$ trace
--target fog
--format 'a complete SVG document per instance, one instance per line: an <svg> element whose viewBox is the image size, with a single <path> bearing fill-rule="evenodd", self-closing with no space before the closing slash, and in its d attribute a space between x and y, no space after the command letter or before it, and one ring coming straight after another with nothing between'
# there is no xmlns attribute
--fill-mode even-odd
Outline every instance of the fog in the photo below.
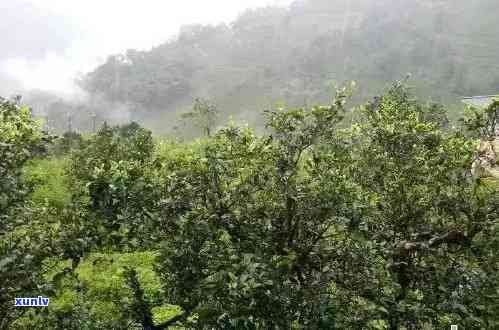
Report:
<svg viewBox="0 0 499 330"><path fill-rule="evenodd" d="M187 111L196 97L203 97L215 103L225 119L230 118L260 126L262 110L278 102L299 106L329 101L333 87L355 80L359 86L353 101L362 102L379 93L394 81L411 74L410 82L419 96L447 104L454 117L461 96L499 93L499 39L496 14L499 10L499 3L494 0L463 1L437 0L400 1L396 0L321 0L169 1L109 1L15 0L2 3L0 8L5 15L0 23L0 95L21 94L37 115L45 117L56 131L64 131L68 117L76 118L73 127L88 132L91 114L97 114L101 121L124 122L133 119L161 134L170 134L181 112Z"/></svg>
<svg viewBox="0 0 499 330"><path fill-rule="evenodd" d="M21 59L25 63L35 63L44 59L50 54L62 54L71 44L71 40L74 38L76 30L66 19L36 7L28 3L24 3L16 1L5 1L0 4L0 10L3 14L0 23L0 31L2 38L0 45L0 92L3 94L17 92L21 90L23 86L30 85L29 77L23 77L27 80L25 82L21 73L15 69Z"/></svg>
<svg viewBox="0 0 499 330"><path fill-rule="evenodd" d="M182 25L195 23L214 24L233 21L239 13L248 8L269 5L285 5L291 1L285 0L269 0L235 1L221 0L206 2L193 0L179 1L174 4L167 2L150 0L142 1L131 0L119 1L113 0L107 1L85 0L68 1L52 0L15 0L1 2L0 9L4 14L0 23L0 32L2 36L0 47L0 91L4 94L36 89L47 90L65 95L78 93L73 82L76 77L89 71L105 61L107 56L130 49L147 50L175 36Z"/></svg>

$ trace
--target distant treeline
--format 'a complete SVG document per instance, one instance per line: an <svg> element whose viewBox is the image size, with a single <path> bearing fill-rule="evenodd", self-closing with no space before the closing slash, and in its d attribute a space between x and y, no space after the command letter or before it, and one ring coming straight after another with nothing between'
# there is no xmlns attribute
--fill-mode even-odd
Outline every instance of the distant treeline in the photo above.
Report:
<svg viewBox="0 0 499 330"><path fill-rule="evenodd" d="M435 101L450 104L456 104L462 95L495 94L499 85L499 36L497 32L497 15L499 3L494 0L465 1L433 0L402 1L396 0L371 1L365 0L309 0L295 2L288 8L269 7L245 12L230 25L207 26L197 25L182 28L177 38L145 52L133 50L109 58L106 63L84 77L80 83L88 92L102 94L109 100L134 104L136 119L172 112L191 104L195 97L209 97L217 103L221 111L260 124L259 110L281 100L293 106L300 106L312 100L327 101L331 90L325 87L329 85L342 84L346 79L358 81L360 90L355 93L359 99L376 95L390 83L410 73L418 94L431 97Z"/></svg>
<svg viewBox="0 0 499 330"><path fill-rule="evenodd" d="M53 100L43 109L55 127L67 127L67 109L74 113L75 126L87 131L91 125L91 115L94 111L101 119L116 122L135 120L158 132L171 132L179 113L189 108L197 97L210 98L223 115L219 120L225 120L229 115L258 127L263 125L262 110L280 102L285 102L291 106L305 106L312 101L328 102L331 90L328 86L341 85L347 80L358 81L355 101L364 100L383 91L390 83L412 73L411 81L417 94L448 105L451 119L455 118L460 110L454 109L462 95L496 94L499 86L499 35L497 31L497 15L499 4L496 0L463 1L433 0L402 1L396 0L306 0L294 2L290 7L269 7L245 11L233 23L214 26L195 25L182 27L177 37L148 51L129 50L122 54L110 56L106 62L81 78L78 83L90 96L94 105L75 105L70 102ZM36 103L37 96L29 100L30 104Z"/></svg>

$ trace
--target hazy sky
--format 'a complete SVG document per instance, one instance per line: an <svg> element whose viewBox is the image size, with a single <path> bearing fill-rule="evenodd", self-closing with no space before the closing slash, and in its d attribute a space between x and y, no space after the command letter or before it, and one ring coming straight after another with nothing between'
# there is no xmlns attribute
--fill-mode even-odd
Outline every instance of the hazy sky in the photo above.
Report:
<svg viewBox="0 0 499 330"><path fill-rule="evenodd" d="M182 25L197 23L207 24L228 23L234 20L244 9L272 5L289 5L293 0L125 0L1 0L0 9L7 18L0 22L0 31L3 41L0 45L0 85L4 79L17 79L27 89L37 88L54 91L72 92L72 81L78 72L87 72L103 61L110 54L121 52L131 48L140 49L148 49L165 41L176 34ZM0 86L0 93L5 87Z"/></svg>

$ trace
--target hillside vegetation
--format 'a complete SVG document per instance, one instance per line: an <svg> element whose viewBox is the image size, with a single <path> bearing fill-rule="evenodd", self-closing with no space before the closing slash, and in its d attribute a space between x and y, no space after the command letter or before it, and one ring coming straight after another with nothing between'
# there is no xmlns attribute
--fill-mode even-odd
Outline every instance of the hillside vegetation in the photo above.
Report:
<svg viewBox="0 0 499 330"><path fill-rule="evenodd" d="M404 85L398 82L380 96L358 108L358 121L346 127L343 120L350 100L349 89L340 89L328 104L298 108L279 108L265 113L267 132L257 136L252 129L230 124L194 142L157 141L148 130L135 123L119 126L104 125L94 134L82 137L73 133L57 138L44 135L27 107L3 100L0 106L0 312L0 329L439 329L448 329L452 323L466 329L494 329L499 327L499 195L496 187L476 173L476 165L481 153L478 142L489 138L486 133L494 131L499 107L466 113L463 131L448 127L445 107L418 102ZM43 308L16 308L13 303L15 297L50 297L50 306ZM210 113L209 104L200 101L190 117Z"/></svg>
<svg viewBox="0 0 499 330"><path fill-rule="evenodd" d="M313 101L327 102L332 85L340 85L347 80L359 81L355 100L359 101L378 94L393 81L403 78L407 73L412 73L416 94L447 104L452 120L460 116L457 104L461 96L495 94L499 87L499 44L497 22L498 3L494 0L480 0L476 1L426 0L407 1L391 0L374 1L368 0L304 0L295 2L288 8L268 7L245 12L229 25L206 26L196 25L183 27L177 37L148 51L129 50L125 53L109 57L107 61L81 80L80 85L92 95L102 97L116 104L126 104L126 115L162 132L170 132L177 113L188 108L197 96L212 99L223 113L262 127L264 122L260 111L282 101L292 106L302 106Z"/></svg>

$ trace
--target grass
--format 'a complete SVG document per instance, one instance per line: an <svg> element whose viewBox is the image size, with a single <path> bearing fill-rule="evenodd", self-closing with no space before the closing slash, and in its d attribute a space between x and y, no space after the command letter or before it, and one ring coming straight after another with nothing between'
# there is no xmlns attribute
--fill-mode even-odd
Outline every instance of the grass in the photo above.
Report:
<svg viewBox="0 0 499 330"><path fill-rule="evenodd" d="M37 159L30 162L24 169L24 177L27 182L34 187L30 197L32 202L39 205L46 205L61 209L70 202L70 193L69 184L65 169L67 161L65 158L49 158L45 159Z"/></svg>

